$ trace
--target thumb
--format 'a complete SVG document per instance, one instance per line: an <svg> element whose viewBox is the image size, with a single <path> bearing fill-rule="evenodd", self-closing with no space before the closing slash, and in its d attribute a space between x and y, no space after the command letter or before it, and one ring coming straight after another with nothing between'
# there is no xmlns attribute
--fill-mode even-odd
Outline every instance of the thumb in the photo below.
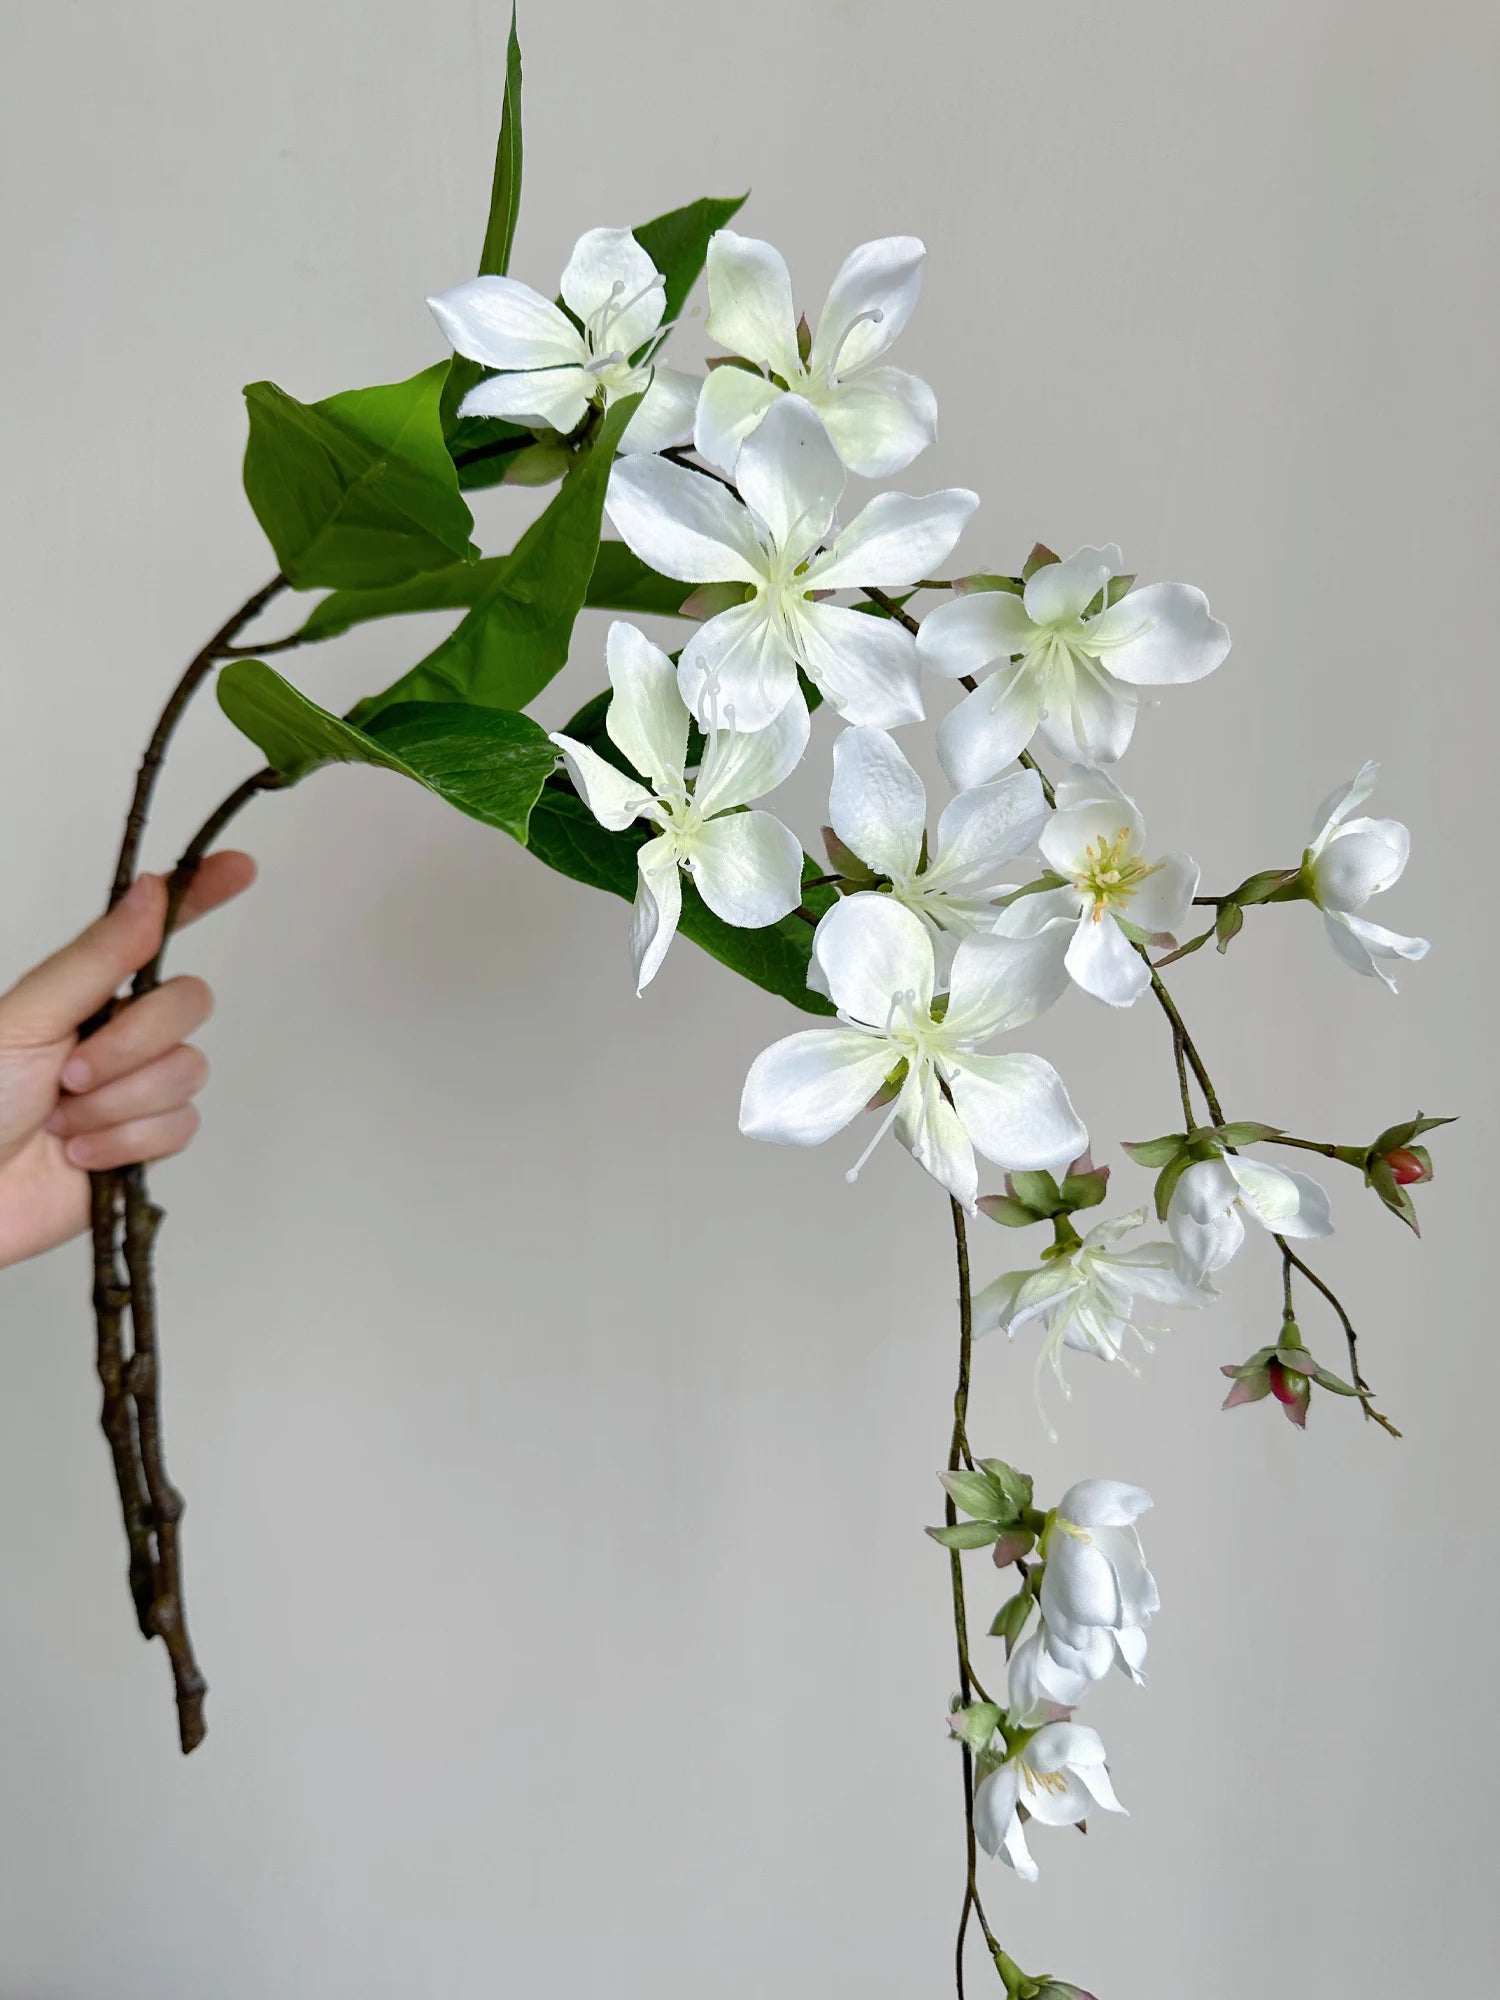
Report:
<svg viewBox="0 0 1500 2000"><path fill-rule="evenodd" d="M114 909L84 930L74 941L27 973L0 1001L0 1052L44 1047L66 1039L116 993L125 980L151 960L161 942L167 904L167 887L160 877L143 874Z"/></svg>

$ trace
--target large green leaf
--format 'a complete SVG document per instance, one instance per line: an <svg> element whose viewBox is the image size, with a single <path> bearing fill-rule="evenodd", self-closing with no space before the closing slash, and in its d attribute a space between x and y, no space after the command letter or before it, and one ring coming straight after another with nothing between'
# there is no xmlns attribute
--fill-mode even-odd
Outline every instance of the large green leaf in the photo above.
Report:
<svg viewBox="0 0 1500 2000"><path fill-rule="evenodd" d="M664 214L635 229L636 241L649 253L665 279L666 306L662 323L669 324L677 319L704 265L709 238L733 218L747 197L703 199Z"/></svg>
<svg viewBox="0 0 1500 2000"><path fill-rule="evenodd" d="M448 364L439 363L406 381L342 393L313 404L302 404L268 381L245 388L250 426L244 465L244 489L285 575L296 588L362 588L400 583L416 575L478 558L470 537L473 524L444 441L439 406Z"/></svg>
<svg viewBox="0 0 1500 2000"><path fill-rule="evenodd" d="M806 986L813 927L795 915L762 930L739 929L726 924L706 908L689 879L684 878L680 931L731 969L810 1014L832 1015L832 1003ZM602 828L576 794L557 781L544 787L532 813L528 845L533 853L558 872L632 902L637 892L637 850L650 835L650 829L638 826L616 834ZM824 888L805 891L805 906L818 915L833 902L833 892ZM809 858L804 865L804 880L810 880L822 871Z"/></svg>
<svg viewBox="0 0 1500 2000"><path fill-rule="evenodd" d="M516 710L533 700L565 663L575 617L585 602L598 553L603 502L618 440L640 398L622 399L606 412L593 439L581 449L555 497L498 569L486 590L452 634L386 691L360 704L354 715L361 726L395 703L413 700L463 701Z"/></svg>
<svg viewBox="0 0 1500 2000"><path fill-rule="evenodd" d="M494 556L471 565L460 563L385 589L334 592L316 604L297 635L304 644L330 639L367 620L429 611L472 608L499 581L509 556ZM676 615L690 586L655 573L619 541L601 539L584 600L587 607L646 615Z"/></svg>
<svg viewBox="0 0 1500 2000"><path fill-rule="evenodd" d="M532 808L556 761L556 750L535 721L515 713L451 703L410 703L388 712L377 737L320 708L262 661L233 661L219 674L218 699L229 719L258 745L271 767L293 782L330 763L362 763L392 771L418 782L467 815L525 842Z"/></svg>

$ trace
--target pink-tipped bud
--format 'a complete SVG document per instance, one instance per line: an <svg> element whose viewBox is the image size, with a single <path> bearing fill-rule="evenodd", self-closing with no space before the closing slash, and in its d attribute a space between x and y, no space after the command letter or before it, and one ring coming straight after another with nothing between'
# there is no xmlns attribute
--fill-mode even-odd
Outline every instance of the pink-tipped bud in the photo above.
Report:
<svg viewBox="0 0 1500 2000"><path fill-rule="evenodd" d="M1396 1148L1383 1157L1398 1185L1408 1185L1427 1181L1432 1178L1432 1168L1429 1160L1425 1160L1409 1148Z"/></svg>

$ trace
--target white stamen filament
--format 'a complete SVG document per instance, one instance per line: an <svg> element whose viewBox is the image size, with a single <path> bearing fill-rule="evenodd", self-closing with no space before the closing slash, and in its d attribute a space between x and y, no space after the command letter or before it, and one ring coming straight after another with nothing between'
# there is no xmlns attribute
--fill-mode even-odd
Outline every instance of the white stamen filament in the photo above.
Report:
<svg viewBox="0 0 1500 2000"><path fill-rule="evenodd" d="M885 316L881 308L871 308L854 317L843 330L826 371L829 387L838 387L837 371L839 359L850 337L861 324L868 323L877 325L882 324Z"/></svg>

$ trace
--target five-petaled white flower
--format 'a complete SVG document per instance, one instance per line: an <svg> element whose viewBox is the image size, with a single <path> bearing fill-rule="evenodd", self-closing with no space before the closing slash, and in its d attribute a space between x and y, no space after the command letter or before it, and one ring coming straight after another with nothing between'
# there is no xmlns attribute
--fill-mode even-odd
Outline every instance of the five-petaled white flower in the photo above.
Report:
<svg viewBox="0 0 1500 2000"><path fill-rule="evenodd" d="M1319 1183L1307 1175L1283 1170L1254 1158L1229 1153L1189 1165L1173 1187L1165 1221L1179 1252L1184 1277L1195 1283L1228 1264L1243 1243L1245 1232L1243 1213L1247 1212L1274 1234L1300 1238L1324 1237L1333 1231L1328 1197Z"/></svg>
<svg viewBox="0 0 1500 2000"><path fill-rule="evenodd" d="M905 468L936 435L936 402L927 383L879 360L908 320L918 298L925 247L914 237L891 237L864 244L849 254L834 281L804 362L800 346L790 275L781 254L770 244L722 229L708 243L706 272L710 305L706 328L711 338L764 372L753 374L731 365L712 368L698 403L694 441L703 458L730 473L741 445L779 396L790 391L805 397L821 415L842 463L861 477L883 478Z"/></svg>
<svg viewBox="0 0 1500 2000"><path fill-rule="evenodd" d="M683 650L679 670L683 697L701 721L704 689L713 680L724 712L742 729L762 729L790 703L801 703L796 668L803 667L835 710L852 722L887 727L923 718L914 637L895 621L819 600L836 589L869 585L904 589L948 556L978 502L975 493L955 488L918 499L895 493L879 494L837 535L831 530L847 477L820 419L805 398L784 395L741 448L736 469L738 496L714 478L651 456L622 459L613 468L605 506L628 547L658 572L691 584L730 583L745 586L745 600L705 620Z"/></svg>
<svg viewBox="0 0 1500 2000"><path fill-rule="evenodd" d="M1073 1249L1033 1269L1007 1273L983 1288L974 1298L974 1335L1001 1328L1011 1337L1031 1322L1041 1321L1042 1338L1035 1366L1039 1410L1041 1373L1049 1364L1067 1400L1072 1395L1061 1370L1064 1347L1134 1368L1124 1351L1126 1334L1134 1332L1148 1352L1151 1344L1136 1321L1142 1302L1189 1309L1212 1305L1218 1296L1209 1285L1184 1275L1174 1244L1150 1241L1130 1249L1112 1247L1146 1222L1144 1208L1095 1224Z"/></svg>
<svg viewBox="0 0 1500 2000"><path fill-rule="evenodd" d="M1073 767L1055 787L1057 809L1043 828L1037 845L1053 870L1066 878L1065 886L1020 897L1001 912L995 928L1007 936L1047 935L1064 956L1068 974L1083 990L1113 1006L1131 1005L1150 985L1150 969L1120 924L1122 919L1149 935L1174 932L1187 922L1199 881L1199 868L1186 853L1172 852L1152 864L1145 859L1143 818L1134 802L1103 772Z"/></svg>
<svg viewBox="0 0 1500 2000"><path fill-rule="evenodd" d="M992 672L944 718L938 729L938 755L955 786L980 784L1018 755L1038 729L1055 752L1087 765L1115 761L1124 753L1134 728L1138 688L1195 681L1214 671L1229 651L1229 632L1209 612L1207 599L1198 589L1173 582L1148 585L1091 614L1089 608L1123 569L1120 549L1087 547L1035 571L1020 596L1001 590L977 590L939 606L924 619L918 643L923 664L952 679Z"/></svg>
<svg viewBox="0 0 1500 2000"><path fill-rule="evenodd" d="M461 354L499 372L476 385L460 404L460 415L503 418L568 434L578 428L592 406L647 391L621 439L622 452L655 452L690 441L700 379L651 362L666 303L663 277L628 229L595 228L578 239L559 286L568 313L518 280L499 276L477 276L427 301L450 344Z"/></svg>
<svg viewBox="0 0 1500 2000"><path fill-rule="evenodd" d="M1115 1480L1087 1479L1069 1488L1050 1517L1038 1552L1045 1564L1039 1600L1043 1623L1042 1645L1062 1674L1081 1674L1087 1680L1101 1679L1114 1665L1138 1682L1147 1649L1146 1627L1161 1604L1155 1580L1147 1565L1135 1521L1154 1504L1146 1490Z"/></svg>
<svg viewBox="0 0 1500 2000"><path fill-rule="evenodd" d="M631 930L631 949L639 993L658 971L676 929L681 905L680 869L688 871L705 904L730 925L755 929L777 922L800 904L803 852L794 835L770 813L739 809L770 792L793 771L807 745L808 719L804 706L794 705L770 728L753 734L711 726L701 766L692 784L685 775L690 723L671 660L630 624L618 620L609 629L607 655L613 695L605 720L609 737L651 786L635 783L592 749L561 734L554 734L576 788L600 824L617 832L644 818L661 829L638 850L639 883Z"/></svg>
<svg viewBox="0 0 1500 2000"><path fill-rule="evenodd" d="M1038 1866L1028 1850L1021 1808L1032 1822L1053 1826L1081 1825L1096 1806L1112 1812L1125 1812L1111 1785L1103 1742L1094 1730L1071 1722L1051 1722L1034 1732L1003 1764L983 1777L976 1789L972 1819L978 1841L987 1852L1006 1861L1025 1882L1038 1880Z"/></svg>
<svg viewBox="0 0 1500 2000"><path fill-rule="evenodd" d="M848 1126L890 1077L901 1076L890 1110L848 1179L852 1179L890 1127L916 1160L972 1212L977 1196L976 1150L1005 1167L1056 1168L1073 1159L1088 1142L1061 1080L1050 1064L1030 1053L984 1054L981 1044L1034 1018L1057 995L1037 980L1033 948L984 934L963 939L953 959L945 1011L934 1013L935 962L931 936L920 918L887 896L863 893L839 902L821 921L813 943L821 977L844 1025L795 1033L764 1051L750 1068L740 1110L740 1129L749 1136L796 1145L820 1144Z"/></svg>
<svg viewBox="0 0 1500 2000"><path fill-rule="evenodd" d="M1395 977L1378 961L1393 958L1415 961L1424 958L1430 948L1427 940L1390 931L1358 914L1371 897L1392 887L1404 871L1409 856L1410 834L1400 821L1347 817L1372 794L1379 777L1379 765L1367 761L1353 780L1330 795L1316 814L1313 839L1304 857L1303 870L1313 900L1324 915L1329 939L1337 954L1361 974L1378 977L1395 992Z"/></svg>
<svg viewBox="0 0 1500 2000"><path fill-rule="evenodd" d="M926 833L927 798L923 782L890 735L873 727L845 729L834 741L830 812L833 834L869 869L888 878L893 898L916 913L930 929L937 952L939 981L945 980L958 937L996 927L995 899L1013 890L1001 872L1033 844L1050 817L1038 775L1020 768L988 785L961 792L945 806L938 821L934 850L928 855Z"/></svg>

